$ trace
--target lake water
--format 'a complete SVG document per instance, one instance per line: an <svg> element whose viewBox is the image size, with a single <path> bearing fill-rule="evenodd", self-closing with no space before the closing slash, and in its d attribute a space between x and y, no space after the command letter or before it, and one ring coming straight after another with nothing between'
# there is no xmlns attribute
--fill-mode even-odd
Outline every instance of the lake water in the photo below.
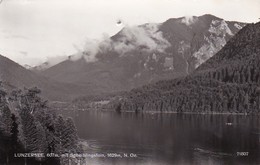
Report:
<svg viewBox="0 0 260 165"><path fill-rule="evenodd" d="M85 152L91 154L102 154L106 155L110 153L115 153L109 156L116 156L116 158L88 158L88 164L107 165L111 164L120 165L125 164L130 165L134 164L153 165L157 164L162 165L187 165L191 164L198 165L227 165L260 164L260 117L245 116L237 115L206 115L184 114L149 114L123 113L119 114L114 112L66 111L63 115L73 117L77 128L79 137L86 140L88 145Z"/></svg>

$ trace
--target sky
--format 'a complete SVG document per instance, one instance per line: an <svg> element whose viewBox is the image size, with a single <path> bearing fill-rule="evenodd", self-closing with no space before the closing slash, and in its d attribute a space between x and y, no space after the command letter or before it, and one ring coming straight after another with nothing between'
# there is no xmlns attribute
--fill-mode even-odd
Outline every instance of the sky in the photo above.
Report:
<svg viewBox="0 0 260 165"><path fill-rule="evenodd" d="M33 66L38 65L48 60L59 58L73 54L83 49L85 43L91 40L100 40L105 36L109 36L113 35L119 31L125 26L133 26L146 23L161 23L170 18L175 18L185 16L199 16L205 14L212 14L223 19L228 20L246 22L250 23L260 21L260 0L4 0L0 5L0 54L5 56L22 65L27 64Z"/></svg>

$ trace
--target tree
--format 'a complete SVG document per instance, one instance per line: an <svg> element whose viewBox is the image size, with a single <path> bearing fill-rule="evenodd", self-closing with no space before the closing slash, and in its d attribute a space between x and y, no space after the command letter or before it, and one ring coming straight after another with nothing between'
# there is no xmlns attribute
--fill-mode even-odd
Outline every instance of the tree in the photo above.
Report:
<svg viewBox="0 0 260 165"><path fill-rule="evenodd" d="M15 115L13 113L11 117L12 121L11 134L11 135L12 152L13 152L17 151L19 143L18 145L18 132L19 134L18 128L17 119Z"/></svg>
<svg viewBox="0 0 260 165"><path fill-rule="evenodd" d="M38 130L42 128L40 128L38 122L37 124L33 116L26 110L22 110L20 114L23 133L23 139L24 139L23 143L27 152L39 152L37 151L42 150L41 147L42 147L41 138L44 138L44 135L42 134L42 130Z"/></svg>
<svg viewBox="0 0 260 165"><path fill-rule="evenodd" d="M2 131L4 135L10 137L11 135L11 129L12 125L11 112L9 108L8 109L7 105L3 107L2 108L2 113L0 119L2 120L0 120L1 122L0 127L0 131Z"/></svg>
<svg viewBox="0 0 260 165"><path fill-rule="evenodd" d="M37 88L33 88L22 90L16 90L11 92L11 94L7 94L2 87L0 82L0 153L1 161L5 158L1 156L5 154L6 161L3 162L8 164L9 160L9 156L13 155L12 153L20 151L23 152L30 152L45 153L49 152L54 153L61 153L73 151L77 152L77 142L78 138L76 132L76 128L71 118L66 120L61 116L57 116L52 110L48 108L46 102L41 99L39 95L41 91ZM37 161L49 163L52 162L59 165L59 159L53 158L42 159L40 158L33 159L35 160L29 159L29 161ZM28 160L25 157L25 163L26 165Z"/></svg>
<svg viewBox="0 0 260 165"><path fill-rule="evenodd" d="M72 118L68 118L67 120L66 118L66 131L63 133L65 133L65 137L66 139L63 147L64 147L65 150L69 152L76 152L78 139L76 127L75 126Z"/></svg>
<svg viewBox="0 0 260 165"><path fill-rule="evenodd" d="M59 115L56 120L55 123L55 135L56 139L55 146L55 152L58 153L64 153L63 147L65 142L65 136L64 132L66 128L65 127L65 122L64 118L60 115Z"/></svg>
<svg viewBox="0 0 260 165"><path fill-rule="evenodd" d="M10 148L11 142L10 144L11 129L12 121L11 116L11 112L7 104L6 96L7 94L4 89L1 81L0 84L0 139L2 143L2 144L0 147L4 149L0 151L0 156L1 154L5 155L6 164L10 163L9 162L9 156Z"/></svg>
<svg viewBox="0 0 260 165"><path fill-rule="evenodd" d="M37 150L34 152L43 153L47 153L48 149L47 139L46 137L46 133L43 127L40 123L41 122L36 122L36 127L37 131L36 135L37 141ZM41 158L36 158L40 161L43 161L43 159Z"/></svg>

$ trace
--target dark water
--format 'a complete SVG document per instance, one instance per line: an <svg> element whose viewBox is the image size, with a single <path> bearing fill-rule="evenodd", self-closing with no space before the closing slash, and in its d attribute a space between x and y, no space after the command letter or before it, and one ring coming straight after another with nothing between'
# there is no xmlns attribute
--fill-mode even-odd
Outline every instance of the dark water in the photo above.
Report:
<svg viewBox="0 0 260 165"><path fill-rule="evenodd" d="M88 160L88 164L96 164L100 165L104 164L137 164L152 165L156 164L169 165L187 165L192 164L197 165L225 165L260 164L260 117L232 115L221 115L167 114L145 114L125 113L119 114L112 112L96 112L82 111L74 112L70 112L63 112L64 115L73 117L77 126L79 137L86 140L88 145L86 153L115 153L123 155L125 152L130 156L131 152L134 157L110 158L93 158Z"/></svg>

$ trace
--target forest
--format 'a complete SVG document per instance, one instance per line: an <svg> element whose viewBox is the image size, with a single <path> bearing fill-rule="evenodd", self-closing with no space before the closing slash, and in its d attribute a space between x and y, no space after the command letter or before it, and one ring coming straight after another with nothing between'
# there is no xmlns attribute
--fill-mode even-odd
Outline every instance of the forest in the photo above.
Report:
<svg viewBox="0 0 260 165"><path fill-rule="evenodd" d="M192 113L231 113L254 114L260 114L260 23L247 25L234 36L218 53L196 69L193 73L185 77L172 80L166 80L151 84L132 90L128 93L121 96L118 100L111 103L117 111L129 111L142 112L147 111L170 112L176 112L181 113L185 112Z"/></svg>
<svg viewBox="0 0 260 165"><path fill-rule="evenodd" d="M60 155L64 153L76 153L81 152L81 147L78 142L79 142L76 129L72 118L64 118L63 116L55 114L53 110L48 105L47 101L43 100L40 96L40 91L37 87L33 88L21 90L18 89L8 92L3 87L2 83L0 83L0 164L21 165L37 164L42 165L44 164L48 165L69 164L69 160L71 162L75 161L68 158L64 158L53 156L48 157L47 154L56 154ZM15 153L17 155L20 153L40 153L45 156L39 157L25 158L23 157L15 157Z"/></svg>

